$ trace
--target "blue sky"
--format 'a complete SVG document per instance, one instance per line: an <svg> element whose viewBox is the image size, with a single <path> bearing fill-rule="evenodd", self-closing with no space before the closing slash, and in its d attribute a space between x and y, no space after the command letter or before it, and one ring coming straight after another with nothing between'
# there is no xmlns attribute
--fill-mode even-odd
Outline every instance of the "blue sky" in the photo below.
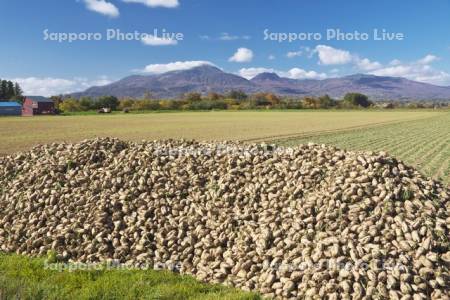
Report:
<svg viewBox="0 0 450 300"><path fill-rule="evenodd" d="M21 83L27 93L48 95L85 89L91 85L104 84L135 73L151 74L209 63L231 72L250 78L259 72L272 71L286 77L301 79L319 79L358 73L405 77L415 80L442 85L450 85L450 1L437 0L432 3L417 0L403 1L327 1L189 0L3 0L0 9L0 33L3 39L0 49L0 78L13 79ZM177 40L156 36L128 41L106 40L107 29L117 29L124 33L137 31L154 35L154 30L181 33L184 39ZM102 35L101 40L62 42L53 40L57 33L98 33ZM374 40L374 29L405 35L403 39L391 40ZM278 33L302 33L304 37L291 42L274 40ZM338 30L349 34L344 40L327 39L327 30ZM355 31L368 34L367 40L356 40ZM321 35L320 39L304 38L307 33ZM45 29L53 38L45 39ZM265 29L271 38L265 39Z"/></svg>

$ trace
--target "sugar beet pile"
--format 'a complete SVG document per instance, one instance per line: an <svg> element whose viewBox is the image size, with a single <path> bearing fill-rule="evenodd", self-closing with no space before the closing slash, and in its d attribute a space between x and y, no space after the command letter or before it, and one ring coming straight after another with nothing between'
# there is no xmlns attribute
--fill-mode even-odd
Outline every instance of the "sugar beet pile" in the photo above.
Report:
<svg viewBox="0 0 450 300"><path fill-rule="evenodd" d="M449 299L450 240L450 191L440 183L424 178L416 171L384 153L356 153L313 144L284 149L266 145L247 145L236 143L200 143L192 141L158 141L134 143L111 139L96 139L73 144L54 144L36 147L28 152L0 158L0 251L43 256L50 250L56 252L62 261L97 262L111 259L131 265L147 264L172 268L208 282L217 282L257 291L270 297L284 298L375 299Z"/></svg>

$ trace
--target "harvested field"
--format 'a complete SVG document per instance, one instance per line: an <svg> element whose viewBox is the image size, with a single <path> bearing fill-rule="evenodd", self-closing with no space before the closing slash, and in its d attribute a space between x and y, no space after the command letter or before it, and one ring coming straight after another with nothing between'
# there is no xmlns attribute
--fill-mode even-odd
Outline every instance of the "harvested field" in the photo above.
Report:
<svg viewBox="0 0 450 300"><path fill-rule="evenodd" d="M312 135L287 139L279 139L276 142L282 145L293 145L310 142L323 143L336 146L342 148L354 150L362 150L385 151L415 167L426 175L443 181L450 185L450 114L446 113L436 117L399 123L342 132L337 132L324 134Z"/></svg>
<svg viewBox="0 0 450 300"><path fill-rule="evenodd" d="M233 140L260 141L283 137L289 137L328 131L336 131L358 127L368 127L381 124L422 119L438 116L443 113L427 111L306 111L253 111L187 112L132 114L61 116L47 116L27 118L0 118L0 155L8 154L29 149L36 144L59 142L76 142L87 138L106 137L113 137L134 141L173 138L182 138L202 140Z"/></svg>
<svg viewBox="0 0 450 300"><path fill-rule="evenodd" d="M445 299L449 296L450 236L450 191L439 182L425 179L419 172L385 153L351 152L313 144L284 149L273 146L226 143L205 143L169 141L131 143L113 139L101 139L72 144L54 144L35 148L28 152L0 158L0 245L2 251L37 256L54 251L56 260L94 262L112 260L134 266L146 263L193 275L200 280L254 290L270 297L285 298L318 298L342 299L367 297L397 299Z"/></svg>

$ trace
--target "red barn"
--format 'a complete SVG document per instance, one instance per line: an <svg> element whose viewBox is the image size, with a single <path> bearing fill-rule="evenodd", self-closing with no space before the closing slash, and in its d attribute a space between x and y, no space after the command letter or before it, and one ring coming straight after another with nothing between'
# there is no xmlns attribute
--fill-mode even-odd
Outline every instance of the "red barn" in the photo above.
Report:
<svg viewBox="0 0 450 300"><path fill-rule="evenodd" d="M31 97L26 97L23 103L22 111L22 115L27 116L39 115L48 114L55 114L55 106L53 100L44 97L38 96L29 96Z"/></svg>

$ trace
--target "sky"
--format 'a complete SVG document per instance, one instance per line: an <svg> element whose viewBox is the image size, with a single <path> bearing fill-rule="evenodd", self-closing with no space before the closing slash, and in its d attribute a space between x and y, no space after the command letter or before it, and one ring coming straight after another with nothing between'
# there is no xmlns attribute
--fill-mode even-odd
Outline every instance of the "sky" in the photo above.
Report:
<svg viewBox="0 0 450 300"><path fill-rule="evenodd" d="M274 72L284 77L299 79L322 79L360 73L388 76L397 76L438 85L450 86L450 0L425 1L417 0L340 1L260 0L22 0L0 0L0 78L19 82L27 94L47 96L83 90L93 85L103 85L133 74L156 74L208 64L214 65L225 71L250 78L262 72Z"/></svg>

